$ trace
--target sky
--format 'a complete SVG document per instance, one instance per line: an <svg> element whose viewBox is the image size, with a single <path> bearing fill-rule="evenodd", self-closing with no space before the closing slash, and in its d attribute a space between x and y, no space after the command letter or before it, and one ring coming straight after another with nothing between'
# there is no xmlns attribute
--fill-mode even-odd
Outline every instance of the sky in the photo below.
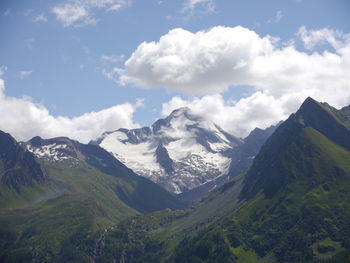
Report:
<svg viewBox="0 0 350 263"><path fill-rule="evenodd" d="M133 128L151 125L156 119L164 117L176 108L187 106L197 113L213 121L235 136L244 138L255 127L265 128L285 119L309 96L338 108L350 105L350 1L344 0L117 0L0 0L0 129L9 133L19 140L26 140L38 135L44 138L67 136L85 143L100 136L103 132L124 128Z"/></svg>

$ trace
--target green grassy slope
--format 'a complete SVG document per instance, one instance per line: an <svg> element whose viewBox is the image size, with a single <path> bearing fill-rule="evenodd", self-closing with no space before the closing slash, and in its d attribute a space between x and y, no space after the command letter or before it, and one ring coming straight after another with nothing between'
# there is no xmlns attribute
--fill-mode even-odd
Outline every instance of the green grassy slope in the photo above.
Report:
<svg viewBox="0 0 350 263"><path fill-rule="evenodd" d="M121 220L138 213L120 200L114 191L114 186L127 187L132 187L120 179L103 173L82 162L73 164L64 163L46 163L49 172L54 179L47 183L50 187L38 184L33 188L22 188L21 194L11 191L12 197L17 196L17 200L8 196L5 198L18 201L11 204L20 206L16 209L2 209L0 213L0 227L1 237L0 262L50 262L62 254L62 249L72 243L72 239L75 235L90 236L95 235L96 231L107 229ZM27 196L31 197L25 203L24 198ZM83 258L87 258L87 254Z"/></svg>
<svg viewBox="0 0 350 263"><path fill-rule="evenodd" d="M219 257L221 262L314 262L339 257L339 261L329 261L333 262L348 262L347 257L350 245L350 152L339 146L312 128L306 128L301 130L298 138L286 148L280 163L299 177L267 198L262 191L252 198L237 211L209 225L197 232L193 232L185 236L172 251L173 255L167 262L216 262Z"/></svg>
<svg viewBox="0 0 350 263"><path fill-rule="evenodd" d="M63 263L81 253L80 257L71 262L86 262L94 253L85 251L86 247L94 249L94 242L103 233L122 220L139 213L138 211L132 208L119 198L115 191L118 188L123 190L125 194L133 195L130 199L134 201L146 194L147 190L139 191L138 187L142 187L139 182L131 179L118 177L106 174L83 162L75 163L49 163L45 164L51 176L45 184L37 184L33 187L22 187L20 193L6 187L2 191L2 203L7 204L0 210L0 262L51 262L57 260ZM157 207L157 204L150 204L149 208ZM163 199L160 203L165 202Z"/></svg>
<svg viewBox="0 0 350 263"><path fill-rule="evenodd" d="M276 192L272 197L268 198L262 193L257 196L241 209L235 219L242 224L243 234L243 243L254 250L259 257L266 257L272 254L281 262L303 262L317 258L328 257L339 251L337 247L349 248L350 244L350 162L350 152L337 145L312 128L306 128L301 131L300 137L286 149L282 165L298 177L284 188ZM318 243L328 239L338 244L323 254L317 251ZM306 147L309 151L301 150L301 146Z"/></svg>

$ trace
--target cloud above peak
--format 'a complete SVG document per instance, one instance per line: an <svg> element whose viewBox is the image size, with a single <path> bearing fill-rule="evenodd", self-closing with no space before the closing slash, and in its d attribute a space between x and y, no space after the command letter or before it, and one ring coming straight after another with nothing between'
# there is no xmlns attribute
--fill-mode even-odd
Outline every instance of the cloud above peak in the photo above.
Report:
<svg viewBox="0 0 350 263"><path fill-rule="evenodd" d="M237 101L225 101L222 95L218 94L214 95L209 95L198 98L186 99L176 96L162 105L162 115L166 116L179 107L188 107L195 113L217 124L225 130L236 136L243 137L247 136L250 131L257 127L264 128L277 124L280 121L285 119L289 114L289 110L285 107L286 101L282 100L277 100L272 96L267 95L261 92L257 92L250 96Z"/></svg>

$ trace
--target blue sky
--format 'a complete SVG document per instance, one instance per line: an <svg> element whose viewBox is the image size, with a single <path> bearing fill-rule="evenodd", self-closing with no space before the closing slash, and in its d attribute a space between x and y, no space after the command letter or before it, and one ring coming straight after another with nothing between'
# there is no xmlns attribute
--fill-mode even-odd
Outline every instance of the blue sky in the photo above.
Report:
<svg viewBox="0 0 350 263"><path fill-rule="evenodd" d="M28 139L37 133L43 137L57 136L59 132L87 142L105 129L114 129L124 126L132 127L148 125L178 106L189 106L200 114L209 114L212 119L231 132L244 137L253 126L266 127L285 117L298 107L305 96L311 95L339 107L350 104L350 87L345 86L349 79L344 74L349 56L350 2L346 0L287 0L281 1L239 0L161 0L65 0L61 1L45 0L28 1L20 0L0 0L0 77L3 81L4 105L0 112L10 109L15 112L6 119L0 120L0 129L10 132L20 140ZM296 68L306 63L310 64L304 74L301 68L296 69L300 73L290 77L305 83L310 81L309 86L296 84L288 88L283 88L294 83L283 82L288 76L287 72L279 69L297 57L290 68ZM105 123L99 123L100 116L85 115L88 125L102 127L89 133L82 123L82 119L74 120L85 114L107 110L117 105L120 105L114 119L104 112ZM159 62L166 68L171 68L172 72L161 70L149 73L149 67L155 66L154 61L162 57L167 52L174 52ZM163 46L186 42L187 37L195 39L188 45L174 51L162 50ZM195 72L191 75L186 70L198 65L203 62L202 73ZM182 66L173 64L191 53L195 58L186 60ZM245 70L222 72L229 67L235 67L239 64ZM245 54L245 45L257 42L250 53ZM15 115L28 111L33 112L23 120ZM316 80L324 77L327 81L320 88ZM260 72L258 65L263 68L270 67L268 72ZM269 57L265 65L261 64L261 57ZM283 66L269 67L278 60ZM157 51L149 51L153 40ZM275 109L266 109L263 105L274 105ZM287 76L273 81L274 75ZM340 95L335 96L330 90L334 88ZM226 47L228 53L218 49L222 46ZM168 40L160 41L162 36L168 36ZM223 116L223 112L238 117ZM212 50L213 57L205 58ZM145 49L138 48L144 41ZM240 51L232 48L239 44ZM240 40L233 43L230 38ZM286 50L289 45L294 51ZM329 76L331 70L335 76ZM62 121L59 116L67 118ZM182 78L174 79L182 74ZM236 30L239 25L242 30ZM199 58L205 57L204 62ZM236 61L234 65L229 61Z"/></svg>

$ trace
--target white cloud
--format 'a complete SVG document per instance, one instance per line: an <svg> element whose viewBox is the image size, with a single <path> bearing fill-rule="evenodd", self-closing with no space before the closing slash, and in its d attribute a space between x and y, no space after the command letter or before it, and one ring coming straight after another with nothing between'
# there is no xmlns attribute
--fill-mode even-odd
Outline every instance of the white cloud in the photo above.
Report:
<svg viewBox="0 0 350 263"><path fill-rule="evenodd" d="M124 3L122 0L121 3L114 4L107 9L107 11L118 11L124 7Z"/></svg>
<svg viewBox="0 0 350 263"><path fill-rule="evenodd" d="M102 75L108 79L114 81L114 82L119 83L119 79L118 78L121 73L121 69L116 67L115 68L109 69L102 69Z"/></svg>
<svg viewBox="0 0 350 263"><path fill-rule="evenodd" d="M84 26L98 23L97 20L94 16L93 12L95 8L103 9L108 12L111 11L117 11L121 9L130 5L130 0L68 0L67 2L58 5L52 8L52 12L56 15L56 19L63 23L63 27L76 26Z"/></svg>
<svg viewBox="0 0 350 263"><path fill-rule="evenodd" d="M101 59L103 62L116 63L124 60L124 56L123 54L121 55L103 55L102 54Z"/></svg>
<svg viewBox="0 0 350 263"><path fill-rule="evenodd" d="M265 21L266 24L277 23L281 22L280 21L283 17L284 16L281 10L278 10L275 15L274 18L269 19ZM259 27L260 25L260 23L256 25Z"/></svg>
<svg viewBox="0 0 350 263"><path fill-rule="evenodd" d="M283 14L281 10L278 10L276 14L275 21L277 23L282 19L284 15Z"/></svg>
<svg viewBox="0 0 350 263"><path fill-rule="evenodd" d="M250 76L250 69L255 60L260 56L268 55L274 52L274 40L269 36L261 38L254 32L240 26L232 28L219 26L206 31L200 31L196 33L192 33L181 28L173 29L160 38L159 42L145 42L139 45L137 49L125 63L125 69L120 78L121 83L132 83L140 87L154 88L155 87L163 87L171 91L176 91L191 94L202 94L215 93L224 91L231 85L235 85L244 84Z"/></svg>
<svg viewBox="0 0 350 263"><path fill-rule="evenodd" d="M0 67L0 77L2 77L8 69L8 67L3 65L1 66Z"/></svg>
<svg viewBox="0 0 350 263"><path fill-rule="evenodd" d="M90 140L94 139L106 131L113 130L123 127L130 128L138 127L139 125L133 121L133 114L135 110L143 105L142 100L138 100L135 104L126 103L114 106L110 108L96 112L86 113L77 117L71 118L60 116L56 117L51 115L47 109L42 105L35 103L29 98L19 98L9 97L5 95L5 88L3 79L0 79L0 114L1 116L0 129L11 134L18 140L27 140L38 135L44 138L50 138L60 136L66 136L80 141L86 143Z"/></svg>
<svg viewBox="0 0 350 263"><path fill-rule="evenodd" d="M259 126L265 127L287 116L298 108L304 99L309 96L321 101L326 101L337 108L350 104L350 42L346 34L336 31L324 29L316 31L311 31L301 28L298 34L310 49L322 40L327 40L333 47L335 51L327 50L321 53L315 51L307 53L299 50L294 46L294 42L282 43L276 38L268 36L261 37L253 31L242 27L215 27L205 31L201 31L194 33L181 29L175 29L160 38L159 42L143 42L126 62L123 70L119 70L119 81L123 84L130 84L146 88L164 88L169 91L192 95L207 95L207 96L182 102L191 105L200 105L201 100L210 103L210 98L214 98L220 107L226 109L221 111L217 110L217 117L210 115L228 130L233 131L240 136L244 136L252 128ZM241 85L253 87L252 95L231 105L217 99L217 94ZM203 103L201 107L205 108L207 104Z"/></svg>
<svg viewBox="0 0 350 263"><path fill-rule="evenodd" d="M26 71L20 71L19 74L19 78L22 79L23 79L30 76L33 72L33 70L28 70Z"/></svg>
<svg viewBox="0 0 350 263"><path fill-rule="evenodd" d="M55 14L56 15L56 19L63 23L64 27L66 27L70 26L74 24L77 26L83 26L92 24L96 24L96 20L95 19L91 17L91 15L87 9L82 6L76 5L72 3L66 3L66 4L54 7L52 10Z"/></svg>
<svg viewBox="0 0 350 263"><path fill-rule="evenodd" d="M315 46L319 44L323 44L327 43L331 45L335 50L340 49L349 45L350 41L350 34L345 34L342 32L338 30L333 30L328 28L324 28L319 30L308 30L305 26L301 26L297 33L297 34L301 39L306 49L310 50L314 49Z"/></svg>
<svg viewBox="0 0 350 263"><path fill-rule="evenodd" d="M200 8L202 8L200 9L207 13L211 13L215 11L215 5L214 0L186 0L184 3L182 10L182 14L183 13L193 14L194 10Z"/></svg>
<svg viewBox="0 0 350 263"><path fill-rule="evenodd" d="M121 55L102 55L100 58L100 59L102 63L102 67L103 67L101 71L102 75L108 79L109 79L117 83L119 82L118 78L121 72L121 69L117 67L116 68L116 64L124 61L125 57L122 53Z"/></svg>
<svg viewBox="0 0 350 263"><path fill-rule="evenodd" d="M37 16L36 16L34 20L34 21L39 22L47 22L48 20L46 16L42 14L41 14Z"/></svg>

